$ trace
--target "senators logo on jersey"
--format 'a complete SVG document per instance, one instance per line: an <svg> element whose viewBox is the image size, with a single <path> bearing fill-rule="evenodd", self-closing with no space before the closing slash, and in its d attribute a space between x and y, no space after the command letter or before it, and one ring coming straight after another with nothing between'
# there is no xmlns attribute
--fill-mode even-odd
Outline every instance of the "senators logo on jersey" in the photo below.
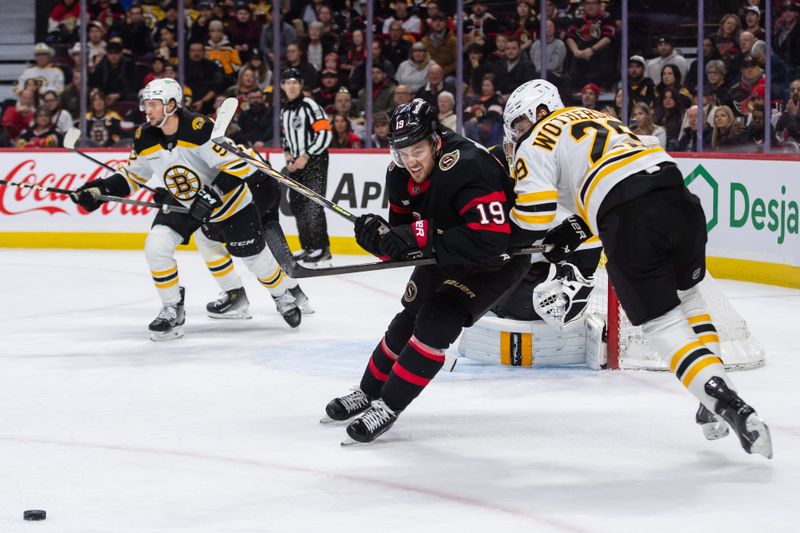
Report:
<svg viewBox="0 0 800 533"><path fill-rule="evenodd" d="M200 187L200 178L194 171L182 165L175 165L166 170L163 177L165 185L172 195L181 200L192 200L196 195Z"/></svg>

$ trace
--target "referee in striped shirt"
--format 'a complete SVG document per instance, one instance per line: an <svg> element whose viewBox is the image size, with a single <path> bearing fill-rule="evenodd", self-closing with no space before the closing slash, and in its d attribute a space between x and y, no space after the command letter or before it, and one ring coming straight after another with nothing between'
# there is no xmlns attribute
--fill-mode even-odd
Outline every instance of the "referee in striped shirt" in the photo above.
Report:
<svg viewBox="0 0 800 533"><path fill-rule="evenodd" d="M301 72L294 68L287 68L282 72L281 85L287 100L281 111L281 121L283 145L289 171L292 178L325 197L329 159L328 148L332 139L331 125L322 107L313 100L303 96L303 81ZM302 251L297 255L297 259L310 263L317 263L331 259L329 240L324 209L301 194L290 191L290 205L296 219Z"/></svg>

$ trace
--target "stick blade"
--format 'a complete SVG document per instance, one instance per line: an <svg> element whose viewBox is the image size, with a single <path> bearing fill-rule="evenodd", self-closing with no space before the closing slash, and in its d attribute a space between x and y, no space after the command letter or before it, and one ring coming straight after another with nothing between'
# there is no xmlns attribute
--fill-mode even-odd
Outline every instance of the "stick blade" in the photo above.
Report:
<svg viewBox="0 0 800 533"><path fill-rule="evenodd" d="M75 127L70 127L67 131L64 136L63 146L68 149L74 149L76 146L81 134L79 129Z"/></svg>
<svg viewBox="0 0 800 533"><path fill-rule="evenodd" d="M224 100L218 109L211 136L212 140L224 137L227 130L236 113L239 104L237 98L231 97Z"/></svg>

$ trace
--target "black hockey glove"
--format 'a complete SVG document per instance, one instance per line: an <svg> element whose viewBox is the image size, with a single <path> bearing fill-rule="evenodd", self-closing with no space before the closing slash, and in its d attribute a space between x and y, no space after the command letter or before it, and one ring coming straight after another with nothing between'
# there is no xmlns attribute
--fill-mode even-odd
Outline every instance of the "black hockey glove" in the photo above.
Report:
<svg viewBox="0 0 800 533"><path fill-rule="evenodd" d="M153 197L153 202L159 204L169 204L174 203L172 200L173 198L171 194L167 189L162 187L159 187L154 190Z"/></svg>
<svg viewBox="0 0 800 533"><path fill-rule="evenodd" d="M552 246L550 250L543 252L544 257L551 263L557 263L563 261L573 254L578 246L590 238L592 234L586 222L579 215L572 215L563 221L562 223L548 231L543 240L542 244Z"/></svg>
<svg viewBox="0 0 800 533"><path fill-rule="evenodd" d="M380 243L381 236L389 232L389 225L381 216L370 214L359 216L355 222L354 230L357 243L364 249L375 256L381 256Z"/></svg>
<svg viewBox="0 0 800 533"><path fill-rule="evenodd" d="M108 195L108 187L105 179L96 179L86 183L74 191L70 195L70 199L75 203L88 212L92 212L98 209L106 201L99 198L102 195Z"/></svg>
<svg viewBox="0 0 800 533"><path fill-rule="evenodd" d="M222 202L219 194L207 186L199 190L195 199L190 207L189 214L191 217L202 223L207 222L210 218L214 209L220 206Z"/></svg>
<svg viewBox="0 0 800 533"><path fill-rule="evenodd" d="M408 260L432 257L434 253L431 233L433 229L428 220L420 220L411 224L407 224L394 227L380 239L380 248L381 254L389 257L394 260Z"/></svg>

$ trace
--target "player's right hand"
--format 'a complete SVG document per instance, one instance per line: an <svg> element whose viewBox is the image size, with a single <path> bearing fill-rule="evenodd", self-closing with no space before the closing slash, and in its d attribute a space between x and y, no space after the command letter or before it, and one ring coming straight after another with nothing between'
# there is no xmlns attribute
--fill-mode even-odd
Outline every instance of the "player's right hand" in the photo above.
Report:
<svg viewBox="0 0 800 533"><path fill-rule="evenodd" d="M389 223L379 215L368 214L359 216L355 222L354 230L357 243L364 249L375 256L381 256L380 245L381 236L389 230Z"/></svg>
<svg viewBox="0 0 800 533"><path fill-rule="evenodd" d="M74 191L69 195L71 200L88 212L92 212L98 209L106 201L99 198L107 193L104 179L97 179L86 183Z"/></svg>
<svg viewBox="0 0 800 533"><path fill-rule="evenodd" d="M220 206L222 202L221 197L217 192L207 186L199 190L194 200L189 209L189 215L196 220L202 223L208 222L215 208Z"/></svg>
<svg viewBox="0 0 800 533"><path fill-rule="evenodd" d="M167 204L171 202L172 196L170 192L165 188L159 187L154 190L153 197L153 202L159 204Z"/></svg>

